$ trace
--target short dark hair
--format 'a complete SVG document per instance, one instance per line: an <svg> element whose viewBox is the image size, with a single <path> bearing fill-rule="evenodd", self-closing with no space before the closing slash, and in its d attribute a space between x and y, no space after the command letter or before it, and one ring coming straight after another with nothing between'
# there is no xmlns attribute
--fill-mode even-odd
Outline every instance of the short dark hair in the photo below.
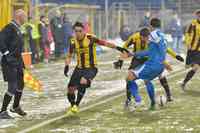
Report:
<svg viewBox="0 0 200 133"><path fill-rule="evenodd" d="M43 15L41 17L40 15L40 20L41 20L46 17Z"/></svg>
<svg viewBox="0 0 200 133"><path fill-rule="evenodd" d="M79 22L77 22L73 25L73 29L75 29L75 27L79 27L84 28L84 27L83 23Z"/></svg>
<svg viewBox="0 0 200 133"><path fill-rule="evenodd" d="M154 28L160 28L161 26L161 20L157 18L152 18L150 22L150 25Z"/></svg>
<svg viewBox="0 0 200 133"><path fill-rule="evenodd" d="M196 10L195 13L196 15L200 14L200 9L198 10Z"/></svg>
<svg viewBox="0 0 200 133"><path fill-rule="evenodd" d="M28 16L28 21L32 20L32 17L30 16Z"/></svg>
<svg viewBox="0 0 200 133"><path fill-rule="evenodd" d="M142 28L140 31L140 35L146 37L150 35L150 33L149 29L145 27L146 28Z"/></svg>

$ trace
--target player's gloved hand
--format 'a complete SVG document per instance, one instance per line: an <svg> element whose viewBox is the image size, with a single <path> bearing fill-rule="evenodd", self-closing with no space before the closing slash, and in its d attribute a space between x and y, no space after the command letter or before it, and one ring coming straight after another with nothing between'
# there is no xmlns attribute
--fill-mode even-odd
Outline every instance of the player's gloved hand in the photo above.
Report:
<svg viewBox="0 0 200 133"><path fill-rule="evenodd" d="M64 69L64 74L67 78L68 76L69 66L67 64Z"/></svg>
<svg viewBox="0 0 200 133"><path fill-rule="evenodd" d="M123 64L123 60L119 60L113 63L115 69L121 69Z"/></svg>
<svg viewBox="0 0 200 133"><path fill-rule="evenodd" d="M129 53L129 51L127 49L117 46L116 49L117 50L121 52L122 54L124 52Z"/></svg>
<svg viewBox="0 0 200 133"><path fill-rule="evenodd" d="M176 55L176 59L182 62L184 62L184 58L179 55Z"/></svg>

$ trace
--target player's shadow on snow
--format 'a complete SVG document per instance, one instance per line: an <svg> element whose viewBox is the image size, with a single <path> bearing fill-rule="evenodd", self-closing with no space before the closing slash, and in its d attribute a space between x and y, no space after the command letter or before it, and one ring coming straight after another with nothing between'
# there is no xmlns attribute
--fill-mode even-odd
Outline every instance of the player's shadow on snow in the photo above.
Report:
<svg viewBox="0 0 200 133"><path fill-rule="evenodd" d="M139 123L144 124L150 124L154 122L160 121L162 118L155 112L157 111L153 111L143 110L144 111L134 112L128 112L124 113L126 114L125 116L129 119L139 119Z"/></svg>

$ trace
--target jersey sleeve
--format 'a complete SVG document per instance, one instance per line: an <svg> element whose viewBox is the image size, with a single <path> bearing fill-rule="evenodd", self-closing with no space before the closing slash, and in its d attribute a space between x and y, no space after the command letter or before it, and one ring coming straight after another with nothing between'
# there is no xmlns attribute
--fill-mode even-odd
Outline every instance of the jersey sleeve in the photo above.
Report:
<svg viewBox="0 0 200 133"><path fill-rule="evenodd" d="M95 35L87 34L87 38L94 42L96 42L94 43L102 46L104 46L108 44L113 44L109 42L102 39L97 38Z"/></svg>
<svg viewBox="0 0 200 133"><path fill-rule="evenodd" d="M174 58L176 58L176 54L177 55L175 51L173 49L169 48L167 48L167 53Z"/></svg>
<svg viewBox="0 0 200 133"><path fill-rule="evenodd" d="M192 22L187 28L185 34L184 42L186 46L189 46L191 44L192 40L193 33L194 31L194 26Z"/></svg>
<svg viewBox="0 0 200 133"><path fill-rule="evenodd" d="M131 45L135 45L136 39L137 38L133 35L134 36L130 36L126 42L124 43L123 48L128 49Z"/></svg>

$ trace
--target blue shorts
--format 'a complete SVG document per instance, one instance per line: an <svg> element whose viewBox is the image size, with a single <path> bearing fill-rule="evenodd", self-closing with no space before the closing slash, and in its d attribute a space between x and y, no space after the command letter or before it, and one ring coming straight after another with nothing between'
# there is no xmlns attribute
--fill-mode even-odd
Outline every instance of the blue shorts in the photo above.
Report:
<svg viewBox="0 0 200 133"><path fill-rule="evenodd" d="M137 77L138 79L147 80L152 80L157 77L160 76L160 75L163 71L164 70L164 66L159 66L147 65L145 64L143 65L137 69L133 70L131 70Z"/></svg>

